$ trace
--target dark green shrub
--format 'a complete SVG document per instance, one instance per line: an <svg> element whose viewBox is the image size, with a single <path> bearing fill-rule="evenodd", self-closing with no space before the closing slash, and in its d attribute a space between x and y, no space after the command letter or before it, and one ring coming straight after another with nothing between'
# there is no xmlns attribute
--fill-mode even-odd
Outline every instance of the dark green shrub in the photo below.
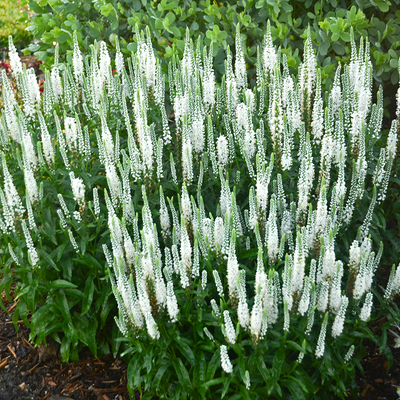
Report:
<svg viewBox="0 0 400 400"><path fill-rule="evenodd" d="M266 31L266 20L272 21L272 37L275 43L285 49L289 66L298 68L305 31L309 25L319 64L323 67L322 76L323 82L328 78L333 79L337 61L350 61L350 27L354 30L355 40L367 35L370 39L375 81L385 84L384 93L389 95L395 92L389 86L398 83L397 69L400 39L400 13L397 9L398 0L391 2L385 0L348 2L343 0L326 2L302 1L232 0L221 2L207 0L190 2L175 0L149 1L145 0L73 0L67 3L61 0L24 0L36 14L32 19L30 29L40 42L29 47L41 60L50 65L54 54L54 42L59 42L61 54L65 54L72 45L72 33L77 29L79 42L83 50L88 51L90 42L105 40L111 49L115 47L115 35L121 37L122 51L136 50L133 32L137 24L139 28L149 27L154 47L160 56L167 60L174 55L182 56L186 27L194 42L198 37L206 46L213 42L216 68L222 74L223 55L227 45L233 46L236 24L240 23L242 38L246 40L245 56L250 66L255 64L257 47L262 41Z"/></svg>

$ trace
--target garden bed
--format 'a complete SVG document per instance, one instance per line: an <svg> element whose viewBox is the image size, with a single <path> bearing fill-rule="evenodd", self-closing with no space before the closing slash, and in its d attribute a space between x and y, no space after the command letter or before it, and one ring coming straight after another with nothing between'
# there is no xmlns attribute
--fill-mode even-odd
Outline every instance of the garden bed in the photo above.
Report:
<svg viewBox="0 0 400 400"><path fill-rule="evenodd" d="M8 303L3 292L3 300L10 313L0 312L0 400L63 400L71 399L78 400L129 400L126 385L127 366L121 358L113 358L111 354L99 359L94 357L87 351L80 353L80 362L61 363L57 345L52 342L47 350L43 345L35 349L29 341L29 329L20 321L19 326L19 335L16 334L12 320L14 304ZM376 344L369 340L364 341L367 356L361 361L364 371L364 375L357 370L355 379L357 384L360 400L383 400L398 399L395 386L400 383L400 349L395 348L394 334L388 333L388 344L392 351L394 360L391 368L387 373L388 361L385 355L379 353L379 349ZM383 318L375 322L371 328L376 334L385 322Z"/></svg>
<svg viewBox="0 0 400 400"><path fill-rule="evenodd" d="M126 387L126 364L119 358L113 358L111 354L100 359L94 358L88 351L80 353L80 361L69 363L61 363L59 353L59 346L54 342L48 342L48 347L42 346L35 348L29 341L29 330L21 321L18 325L19 331L17 335L12 322L12 317L15 304L8 303L4 295L3 300L10 314L2 311L0 315L0 400L59 400L63 399L86 400L129 400Z"/></svg>

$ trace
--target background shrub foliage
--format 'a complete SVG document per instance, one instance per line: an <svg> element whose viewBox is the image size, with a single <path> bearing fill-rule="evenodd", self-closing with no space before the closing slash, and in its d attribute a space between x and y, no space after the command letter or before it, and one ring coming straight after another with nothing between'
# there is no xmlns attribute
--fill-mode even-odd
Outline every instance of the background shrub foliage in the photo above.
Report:
<svg viewBox="0 0 400 400"><path fill-rule="evenodd" d="M105 40L110 48L115 48L115 36L120 36L122 51L127 52L137 49L133 34L136 27L149 27L154 48L165 61L175 55L181 57L183 53L185 32L188 27L190 37L195 40L199 35L205 45L214 44L215 66L219 73L223 74L223 63L226 46L233 46L236 26L240 23L242 39L247 42L244 50L246 61L250 67L255 65L257 46L263 41L268 18L272 23L271 31L274 42L284 50L290 67L298 68L300 61L300 54L306 29L310 26L312 39L315 46L318 62L321 66L323 83L328 77L332 83L337 61L348 62L350 55L350 28L353 28L356 41L362 36L370 37L375 81L383 84L386 96L393 95L398 78L397 70L400 39L400 21L399 0L360 0L352 3L342 0L337 0L326 2L281 0L247 0L218 2L209 0L195 1L164 0L160 1L134 0L74 0L66 2L62 0L24 0L36 15L32 19L29 29L40 42L29 46L29 50L35 52L49 67L54 55L54 42L58 42L63 56L72 47L72 32L77 30L80 46L87 51L92 40Z"/></svg>
<svg viewBox="0 0 400 400"><path fill-rule="evenodd" d="M29 45L33 38L31 33L26 30L30 16L27 6L23 7L19 0L13 1L11 2L7 0L0 0L0 48L7 48L9 35L13 36L17 46L20 50Z"/></svg>

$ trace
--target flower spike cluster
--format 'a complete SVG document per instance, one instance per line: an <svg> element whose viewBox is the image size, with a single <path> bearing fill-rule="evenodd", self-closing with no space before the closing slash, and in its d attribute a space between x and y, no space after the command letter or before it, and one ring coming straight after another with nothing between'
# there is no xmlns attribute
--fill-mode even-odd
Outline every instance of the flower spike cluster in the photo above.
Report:
<svg viewBox="0 0 400 400"><path fill-rule="evenodd" d="M384 200L397 148L398 120L393 121L385 147L377 148L383 113L382 91L378 94L376 104L372 104L372 73L368 41L357 50L353 38L350 65L338 66L331 92L324 96L309 29L305 40L304 58L297 77L290 74L287 59L273 44L269 22L264 47L257 52L257 86L250 90L239 25L236 33L235 56L227 49L225 72L221 82L216 81L213 66L213 48L194 46L187 31L182 60L173 57L165 74L152 48L150 34L137 32L137 50L125 61L117 42L115 60L111 59L105 42L92 45L90 54L82 55L76 32L71 65L60 68L57 55L55 65L47 77L43 96L38 95L36 77L22 67L15 49L10 41L11 64L21 96L15 97L7 78L3 73L4 110L0 119L0 143L2 150L2 176L0 192L0 229L5 236L22 227L27 256L33 267L42 262L35 247L36 233L35 210L43 197L40 169L53 171L61 166L67 171L71 191L58 195L60 224L78 258L84 255L85 246L77 240L80 225L84 222L93 200L93 216L100 222L104 212L108 222L109 244L103 247L119 312L116 322L123 335L146 336L156 341L165 330L161 324L178 324L185 316L184 301L195 297L193 314L207 312L213 320L213 335L207 328L206 337L219 345L222 369L228 374L234 371L227 351L246 334L255 346L266 338L274 325L289 333L298 319L307 319L306 334L315 334L315 357L322 358L328 334L335 338L341 335L351 312L358 310L357 318L367 322L373 306L372 284L383 251L374 252L374 244L369 236L376 204ZM15 161L23 172L23 191L16 188L16 178L9 172L7 149L15 146ZM388 300L400 291L400 267L392 271L385 295ZM351 233L349 254L342 254L344 232ZM107 187L101 188L91 173L101 172ZM95 166L90 173L79 169L86 163ZM14 263L21 263L20 254L12 251ZM64 116L52 111L64 107ZM110 115L118 115L118 122L110 121ZM250 387L250 377L246 370L246 386ZM34 134L32 126L37 126L40 133ZM79 212L70 207L78 202Z"/></svg>

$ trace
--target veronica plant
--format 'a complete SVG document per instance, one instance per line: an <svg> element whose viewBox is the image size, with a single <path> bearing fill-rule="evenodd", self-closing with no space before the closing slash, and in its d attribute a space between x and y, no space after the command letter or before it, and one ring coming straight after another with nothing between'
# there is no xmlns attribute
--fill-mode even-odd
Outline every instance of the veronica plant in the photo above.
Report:
<svg viewBox="0 0 400 400"><path fill-rule="evenodd" d="M385 144L381 135L383 110L382 91L378 92L376 104L372 104L372 71L367 40L357 49L352 39L351 64L338 67L332 91L324 92L309 34L304 44L304 59L297 76L290 75L285 56L273 46L269 26L263 47L258 50L256 87L249 89L239 30L236 37L236 59L227 51L223 81L214 80L212 48L193 46L187 34L183 58L171 60L166 77L152 49L149 36L139 34L137 51L126 61L118 50L113 65L104 42L91 46L91 54L83 57L75 44L71 67L55 65L48 73L42 99L37 94L34 83L15 56L11 64L22 92L21 111L4 78L5 107L1 125L1 141L3 148L12 148L14 157L3 157L2 234L20 238L14 264L29 260L34 271L49 260L40 250L40 234L35 233L37 201L45 196L37 174L39 164L50 176L57 162L71 186L74 207L66 204L62 193L58 193L60 226L68 239L67 246L77 253L76 264L85 257L82 242L77 242L81 222L90 215L98 221L107 210L108 229L94 233L110 239L101 242L118 308L117 324L129 346L128 388L165 398L263 398L267 395L276 398L320 398L328 392L343 398L353 379L354 365L362 354L360 338L372 335L364 324L371 316L375 286L374 279L382 252L369 237L375 206L384 199L397 146L398 120L394 120ZM400 282L394 270L384 296L389 300L399 289ZM7 167L18 162L25 174L17 181ZM25 189L26 216L21 187Z"/></svg>

